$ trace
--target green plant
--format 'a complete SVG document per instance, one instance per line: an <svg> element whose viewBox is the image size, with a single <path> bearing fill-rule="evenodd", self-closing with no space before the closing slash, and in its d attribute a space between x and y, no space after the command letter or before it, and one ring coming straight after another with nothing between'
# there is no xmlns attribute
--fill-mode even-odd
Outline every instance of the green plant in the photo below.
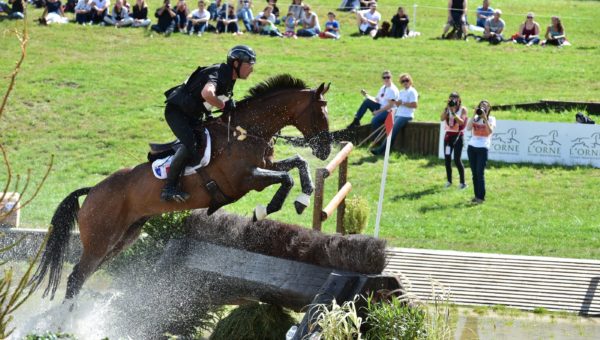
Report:
<svg viewBox="0 0 600 340"><path fill-rule="evenodd" d="M345 230L347 233L354 234L362 233L364 230L366 228L370 212L369 203L365 197L355 195L351 198L346 200L345 204L344 225Z"/></svg>
<svg viewBox="0 0 600 340"><path fill-rule="evenodd" d="M389 299L375 302L372 296L366 297L367 303L366 309L367 315L365 320L367 331L365 335L365 339L383 340L388 339L428 339L427 327L426 322L427 312L425 308L419 304L415 305L409 305L405 299L392 295Z"/></svg>
<svg viewBox="0 0 600 340"><path fill-rule="evenodd" d="M38 334L32 333L25 336L24 340L54 340L61 339L74 340L77 338L72 335L67 333L56 332L58 333L49 332L49 331L42 334Z"/></svg>
<svg viewBox="0 0 600 340"><path fill-rule="evenodd" d="M316 326L320 327L321 338L325 340L360 340L361 338L360 328L363 320L358 316L355 303L357 296L354 300L346 301L342 305L338 305L335 299L332 301L331 306L324 304L318 305L315 307L319 310L319 314L316 322ZM310 326L314 329L315 325Z"/></svg>
<svg viewBox="0 0 600 340"><path fill-rule="evenodd" d="M226 317L219 322L209 338L212 340L228 340L232 339L241 340L246 340L262 339L267 340L272 339L277 340L285 338L285 334L291 326L295 324L294 318L280 306L258 303L249 303L238 307L234 310Z"/></svg>
<svg viewBox="0 0 600 340"><path fill-rule="evenodd" d="M177 212L170 212L155 216L149 219L143 227L143 231L155 240L165 242L173 238L182 238L185 234L184 220L190 215L190 211L181 211Z"/></svg>

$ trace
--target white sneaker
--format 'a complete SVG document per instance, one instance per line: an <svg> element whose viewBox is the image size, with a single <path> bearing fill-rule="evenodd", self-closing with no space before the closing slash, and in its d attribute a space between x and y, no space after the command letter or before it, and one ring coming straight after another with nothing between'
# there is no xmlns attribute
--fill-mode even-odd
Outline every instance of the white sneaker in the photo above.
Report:
<svg viewBox="0 0 600 340"><path fill-rule="evenodd" d="M453 185L452 184L451 182L450 182L446 182L446 185L445 183L444 188L448 188Z"/></svg>
<svg viewBox="0 0 600 340"><path fill-rule="evenodd" d="M189 36L192 36L194 32L192 31L194 30L191 30L188 32Z"/></svg>
<svg viewBox="0 0 600 340"><path fill-rule="evenodd" d="M202 32L198 32L197 35L199 37L203 36L202 35Z"/></svg>
<svg viewBox="0 0 600 340"><path fill-rule="evenodd" d="M462 190L466 188L467 188L467 184L463 183L460 183L459 185L459 189Z"/></svg>

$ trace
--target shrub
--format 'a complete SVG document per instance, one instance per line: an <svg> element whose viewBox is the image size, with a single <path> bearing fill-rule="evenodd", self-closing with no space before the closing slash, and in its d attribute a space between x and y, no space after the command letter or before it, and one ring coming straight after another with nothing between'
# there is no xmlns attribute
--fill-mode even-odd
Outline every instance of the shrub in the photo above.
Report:
<svg viewBox="0 0 600 340"><path fill-rule="evenodd" d="M73 335L65 333L59 333L46 332L42 334L37 334L33 333L25 336L24 340L52 340L63 339L74 340L76 339Z"/></svg>
<svg viewBox="0 0 600 340"><path fill-rule="evenodd" d="M355 304L355 300L347 301L340 306L334 298L330 308L326 305L318 305L317 307L321 313L318 316L316 324L321 328L321 339L328 340L360 340L361 338L360 328L363 320L358 316Z"/></svg>
<svg viewBox="0 0 600 340"><path fill-rule="evenodd" d="M296 323L293 317L281 307L268 304L251 303L240 306L232 311L229 315L219 322L210 337L211 340L228 340L232 339L241 340L246 340L262 339L266 340L273 339L285 339L286 333L290 327Z"/></svg>
<svg viewBox="0 0 600 340"><path fill-rule="evenodd" d="M426 317L427 313L425 309L419 305L411 306L406 302L395 296L391 296L390 300L374 302L372 297L367 298L367 304L366 308L368 314L365 321L367 330L364 338L377 340L382 339L404 339L408 340L417 339L428 339L426 323Z"/></svg>
<svg viewBox="0 0 600 340"><path fill-rule="evenodd" d="M346 199L345 204L344 225L346 233L355 234L362 233L366 227L369 216L370 210L368 201L363 197L354 195L351 199Z"/></svg>

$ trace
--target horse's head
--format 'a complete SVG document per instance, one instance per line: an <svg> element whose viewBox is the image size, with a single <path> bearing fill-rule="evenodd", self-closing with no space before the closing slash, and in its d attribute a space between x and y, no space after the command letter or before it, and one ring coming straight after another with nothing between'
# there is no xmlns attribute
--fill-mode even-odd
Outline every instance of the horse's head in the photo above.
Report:
<svg viewBox="0 0 600 340"><path fill-rule="evenodd" d="M322 84L315 90L310 90L310 102L305 110L295 117L295 126L301 131L312 150L313 155L322 160L326 160L331 151L332 136L329 131L329 127L327 105L324 95L329 89L329 85Z"/></svg>

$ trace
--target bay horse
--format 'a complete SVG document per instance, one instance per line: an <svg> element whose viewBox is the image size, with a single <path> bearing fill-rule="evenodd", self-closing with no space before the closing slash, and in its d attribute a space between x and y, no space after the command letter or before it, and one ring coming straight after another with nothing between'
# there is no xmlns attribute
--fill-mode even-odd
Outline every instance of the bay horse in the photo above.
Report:
<svg viewBox="0 0 600 340"><path fill-rule="evenodd" d="M324 96L330 86L323 83L316 89L309 89L304 82L287 74L282 74L268 79L250 89L248 96L239 102L235 110L205 124L211 136L212 152L211 161L203 170L217 184L223 194L234 202L252 190L261 191L269 185L281 184L266 209L255 209L254 215L256 220L280 210L293 185L293 180L288 171L294 168L299 168L302 193L295 203L297 212L301 213L314 189L309 173L307 162L298 155L281 161L275 161L273 136L284 127L291 125L297 128L307 141L314 155L323 161L329 156L331 149L327 105ZM74 267L68 279L65 300L70 299L77 295L87 278L96 271L101 264L118 254L137 239L145 222L152 216L166 212L210 207L215 211L214 201L208 191L201 176L186 176L181 179L184 190L192 195L185 203L164 202L159 199L164 182L154 176L150 161L133 167L119 170L92 187L78 189L69 194L58 206L52 218L48 239L39 265L30 283L33 291L39 287L48 273L50 278L43 297L51 293L49 299L53 299L60 281L62 268L71 230L78 223L83 250L80 260ZM79 208L78 196L88 195Z"/></svg>

